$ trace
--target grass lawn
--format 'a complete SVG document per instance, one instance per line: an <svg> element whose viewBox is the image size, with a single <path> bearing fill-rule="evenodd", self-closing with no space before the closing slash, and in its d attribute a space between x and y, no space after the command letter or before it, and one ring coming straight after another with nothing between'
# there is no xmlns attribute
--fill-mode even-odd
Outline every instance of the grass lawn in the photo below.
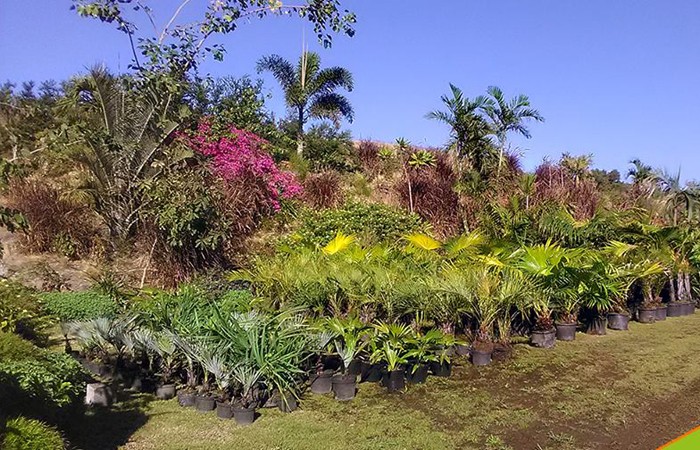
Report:
<svg viewBox="0 0 700 450"><path fill-rule="evenodd" d="M307 395L296 413L284 414L276 410L265 410L253 425L245 427L177 406L176 400L164 402L142 397L118 405L113 412L96 414L77 422L74 443L82 448L171 449L348 449L611 449L654 449L700 424L700 365L696 356L700 348L700 313L690 317L674 318L652 325L631 323L629 332L609 331L607 336L597 337L578 334L576 342L561 342L552 350L542 350L516 344L512 358L485 368L476 368L461 360L450 379L431 378L426 386L410 387L406 393L389 395L377 385L361 384L357 399L348 403L337 402L330 397Z"/></svg>

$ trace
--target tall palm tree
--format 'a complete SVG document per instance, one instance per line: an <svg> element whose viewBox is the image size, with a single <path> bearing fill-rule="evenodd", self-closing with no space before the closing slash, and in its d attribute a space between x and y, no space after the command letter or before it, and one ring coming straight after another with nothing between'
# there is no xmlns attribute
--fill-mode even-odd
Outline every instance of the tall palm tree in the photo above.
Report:
<svg viewBox="0 0 700 450"><path fill-rule="evenodd" d="M471 100L464 95L461 89L450 83L451 96L443 95L441 99L446 109L433 111L427 114L426 118L442 122L451 127L451 138L450 147L454 149L457 157L466 157L474 169L481 173L484 168L486 156L491 148L491 142L489 137L492 133L492 129L480 114L487 102L486 96L479 96Z"/></svg>
<svg viewBox="0 0 700 450"><path fill-rule="evenodd" d="M528 139L532 136L525 123L531 120L542 123L544 119L538 111L532 107L528 96L522 94L512 98L510 101L506 100L503 92L499 87L493 86L487 88L488 98L484 107L484 111L491 121L491 126L499 142L500 151L499 156L498 170L500 170L507 141L507 136L509 132L514 132L519 134Z"/></svg>
<svg viewBox="0 0 700 450"><path fill-rule="evenodd" d="M343 117L352 122L353 116L353 109L348 99L335 91L341 88L352 91L354 85L352 73L341 67L334 67L321 69L319 55L313 52L304 51L295 68L292 63L278 55L263 57L258 63L258 72L269 71L280 84L284 92L286 104L297 114L298 153L302 153L304 145L304 126L309 118L338 120Z"/></svg>

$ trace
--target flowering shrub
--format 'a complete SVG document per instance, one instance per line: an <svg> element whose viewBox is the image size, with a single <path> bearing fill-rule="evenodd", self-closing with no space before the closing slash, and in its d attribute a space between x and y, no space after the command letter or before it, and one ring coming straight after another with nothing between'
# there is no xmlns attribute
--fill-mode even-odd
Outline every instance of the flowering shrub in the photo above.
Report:
<svg viewBox="0 0 700 450"><path fill-rule="evenodd" d="M251 176L264 181L270 206L275 210L279 210L281 200L298 197L302 192L302 188L292 172L280 170L272 158L265 150L269 143L252 132L238 129L232 126L227 134L221 137L215 137L212 132L211 122L204 120L199 123L196 133L184 136L187 143L193 150L211 158L212 170L228 182L239 182Z"/></svg>

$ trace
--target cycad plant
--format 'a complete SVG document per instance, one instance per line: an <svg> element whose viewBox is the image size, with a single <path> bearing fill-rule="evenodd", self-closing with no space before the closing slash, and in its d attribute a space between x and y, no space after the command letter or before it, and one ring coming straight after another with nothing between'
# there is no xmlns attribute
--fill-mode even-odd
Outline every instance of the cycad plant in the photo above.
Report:
<svg viewBox="0 0 700 450"><path fill-rule="evenodd" d="M84 186L79 190L90 198L113 236L124 239L132 233L139 219L139 211L142 206L140 195L140 187L143 182L153 179L172 163L185 157L187 153L165 145L173 138L178 125L175 112L177 103L172 93L155 90L151 85L137 85L111 74L104 67L94 67L88 75L75 81L71 86L67 98L74 103L69 106L80 112L84 119L78 121L72 130L80 143L71 154L85 168L87 175Z"/></svg>

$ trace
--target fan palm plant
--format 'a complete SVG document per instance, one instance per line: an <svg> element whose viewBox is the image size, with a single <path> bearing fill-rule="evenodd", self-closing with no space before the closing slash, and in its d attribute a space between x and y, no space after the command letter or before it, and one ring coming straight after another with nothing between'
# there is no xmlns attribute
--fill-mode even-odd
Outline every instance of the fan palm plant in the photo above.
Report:
<svg viewBox="0 0 700 450"><path fill-rule="evenodd" d="M319 55L313 52L303 51L295 69L292 63L278 55L273 55L262 58L258 63L258 72L269 71L279 83L283 89L287 106L295 112L297 123L297 149L300 155L304 150L304 127L309 118L330 119L337 122L343 117L351 121L353 117L353 109L348 99L336 91L342 88L352 92L354 84L352 74L347 69L340 67L334 67L322 69Z"/></svg>

